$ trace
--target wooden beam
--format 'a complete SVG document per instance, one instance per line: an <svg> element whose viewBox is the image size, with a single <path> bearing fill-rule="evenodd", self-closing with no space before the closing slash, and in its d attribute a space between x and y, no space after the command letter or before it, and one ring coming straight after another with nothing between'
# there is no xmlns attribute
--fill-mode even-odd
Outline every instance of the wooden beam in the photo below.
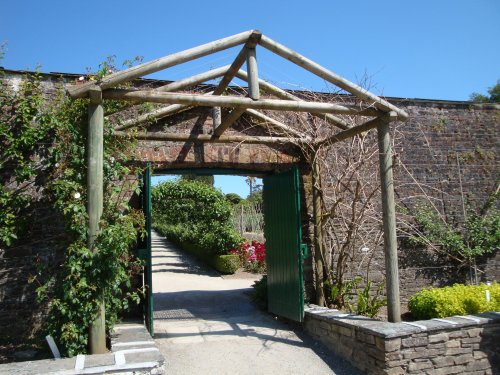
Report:
<svg viewBox="0 0 500 375"><path fill-rule="evenodd" d="M89 122L87 140L87 199L88 231L87 244L89 249L95 253L97 249L94 244L99 232L99 224L103 210L103 140L104 112L102 102L102 94L100 89L94 89L89 92L90 102L88 109L88 118ZM107 352L106 344L105 323L105 314L103 294L102 294L99 303L99 310L97 316L91 320L89 328L89 347L91 354L101 354Z"/></svg>
<svg viewBox="0 0 500 375"><path fill-rule="evenodd" d="M386 283L388 307L388 320L391 322L401 322L400 303L398 265L396 226L395 204L394 197L394 187L392 167L392 154L390 134L390 120L385 117L380 123L378 127L378 138L380 173L382 202L384 237L384 243L386 274ZM397 118L397 113L391 113L390 117Z"/></svg>
<svg viewBox="0 0 500 375"><path fill-rule="evenodd" d="M155 89L156 91L169 92L177 91L200 84L205 82L225 75L231 65L220 67L212 70L179 80L157 88Z"/></svg>
<svg viewBox="0 0 500 375"><path fill-rule="evenodd" d="M203 106L214 107L216 106L234 108L246 108L289 111L319 113L332 113L365 116L378 116L382 114L379 110L373 108L361 109L357 106L341 105L326 103L264 99L256 101L248 98L229 96L211 96L195 94L168 93L156 92L149 90L110 89L103 92L103 97L107 99L121 100L139 102L153 102L158 103L181 104L193 106Z"/></svg>
<svg viewBox="0 0 500 375"><path fill-rule="evenodd" d="M218 137L213 135L203 134L190 134L168 133L153 133L131 134L126 132L116 131L113 135L120 137L130 138L132 137L138 140L163 141L182 142L213 143L237 143L260 144L297 144L304 143L304 139L284 137L258 136L244 136L240 135L222 136Z"/></svg>
<svg viewBox="0 0 500 375"><path fill-rule="evenodd" d="M245 109L243 108L235 108L227 115L226 115L219 126L215 128L214 133L215 136L221 136L225 130L226 130L235 122L236 122L245 111Z"/></svg>
<svg viewBox="0 0 500 375"><path fill-rule="evenodd" d="M102 89L113 87L121 83L135 79L176 65L227 49L231 48L244 43L255 34L260 34L260 32L253 30L245 32L221 39L160 58L132 67L128 69L111 74L101 79L97 84ZM94 82L81 85L69 87L68 92L72 98L79 98L87 96L88 92L91 87L96 86Z"/></svg>
<svg viewBox="0 0 500 375"><path fill-rule="evenodd" d="M191 107L185 105L179 104L174 104L166 107L163 107L142 115L136 118L132 118L128 120L124 121L122 125L116 127L115 130L123 130L146 123L150 121L155 121L168 116L190 109Z"/></svg>
<svg viewBox="0 0 500 375"><path fill-rule="evenodd" d="M334 135L325 138L316 142L315 146L317 147L325 145L331 145L335 143L339 142L352 137L363 132L370 130L379 126L381 122L386 121L385 119L388 115L383 115L383 116L370 120L360 125L338 133Z"/></svg>
<svg viewBox="0 0 500 375"><path fill-rule="evenodd" d="M258 100L260 97L259 85L258 70L256 54L256 48L247 48L247 55L246 57L247 61L246 66L247 64L248 80L248 96L254 100Z"/></svg>
<svg viewBox="0 0 500 375"><path fill-rule="evenodd" d="M287 125L256 110L250 109L246 109L246 113L247 113L255 117L269 125L273 128L288 136L292 135L296 137L308 139L310 138L306 136L305 137L304 133L295 129L290 127Z"/></svg>
<svg viewBox="0 0 500 375"><path fill-rule="evenodd" d="M138 117L127 120L121 125L116 127L115 130L125 130L135 126L143 124L150 121L155 121L189 109L193 107L180 104L174 104L166 107L159 108L153 111L143 114ZM202 95L210 95L213 93L211 92Z"/></svg>
<svg viewBox="0 0 500 375"><path fill-rule="evenodd" d="M296 101L306 101L284 90L261 79L258 79L259 87L266 92L270 93L282 99ZM330 114L316 114L312 113L312 115L325 120L334 125L344 130L348 129L350 126L342 119L338 117L334 116ZM248 75L244 70L239 70L235 76L247 82L248 82Z"/></svg>
<svg viewBox="0 0 500 375"><path fill-rule="evenodd" d="M254 31L249 37L244 46L228 69L218 86L214 91L213 95L222 95L234 77L245 61L247 57L247 53L248 49L255 48L262 35L259 31Z"/></svg>
<svg viewBox="0 0 500 375"><path fill-rule="evenodd" d="M300 54L277 42L265 36L262 36L259 43L263 47L303 68L333 84L349 92L368 103L374 105L381 110L385 112L389 112L393 111L397 113L398 119L405 120L409 117L407 113L383 99L373 94L367 90L357 85L334 73Z"/></svg>

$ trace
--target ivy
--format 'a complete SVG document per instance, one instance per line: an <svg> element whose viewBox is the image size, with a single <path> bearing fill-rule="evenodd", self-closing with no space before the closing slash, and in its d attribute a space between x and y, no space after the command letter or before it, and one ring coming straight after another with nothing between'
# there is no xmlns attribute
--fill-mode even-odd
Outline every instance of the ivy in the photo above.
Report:
<svg viewBox="0 0 500 375"><path fill-rule="evenodd" d="M116 322L121 311L127 309L130 303L139 303L142 291L132 289L131 280L141 271L142 263L129 251L143 232L144 218L142 212L129 207L130 194L138 189L137 180L138 171L130 167L128 161L135 148L134 141L114 138L112 124L105 120L103 173L104 181L104 204L99 234L95 241L96 253L87 248L86 168L87 99L71 100L66 97L62 88L55 99L49 102L43 95L41 84L42 74L36 73L27 76L23 79L18 91L14 93L3 80L0 98L2 111L0 115L0 164L3 182L0 188L0 246L12 246L25 225L29 224L29 218L22 216L23 210L31 204L33 193L30 189L35 180L44 176L43 195L65 219L68 244L64 253L64 260L57 269L39 261L38 273L29 277L31 282L36 283L39 301L47 301L49 310L44 329L45 334L51 334L56 340L62 352L70 356L86 352L89 326L97 315L100 299L104 296L106 311L106 327L108 332ZM125 105L114 101L104 101L105 111L115 111ZM112 71L109 60L96 76L101 77Z"/></svg>

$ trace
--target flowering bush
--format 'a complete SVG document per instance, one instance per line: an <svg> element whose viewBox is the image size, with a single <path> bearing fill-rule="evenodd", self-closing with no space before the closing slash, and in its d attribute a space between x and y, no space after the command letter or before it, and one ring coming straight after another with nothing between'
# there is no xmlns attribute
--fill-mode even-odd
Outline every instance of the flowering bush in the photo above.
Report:
<svg viewBox="0 0 500 375"><path fill-rule="evenodd" d="M230 251L231 254L235 254L239 255L241 262L246 270L257 273L265 273L266 269L266 254L265 243L258 242L253 240L251 243L246 242L242 244L238 247Z"/></svg>

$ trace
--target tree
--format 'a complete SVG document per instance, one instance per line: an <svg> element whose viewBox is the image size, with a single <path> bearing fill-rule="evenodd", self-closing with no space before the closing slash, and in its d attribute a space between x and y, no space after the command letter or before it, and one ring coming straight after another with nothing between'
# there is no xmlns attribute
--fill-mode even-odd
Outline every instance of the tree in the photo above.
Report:
<svg viewBox="0 0 500 375"><path fill-rule="evenodd" d="M181 180L192 181L198 181L206 184L210 186L214 186L214 176L212 175L201 175L201 176L194 174L184 174L181 176Z"/></svg>
<svg viewBox="0 0 500 375"><path fill-rule="evenodd" d="M488 89L487 91L489 95L489 96L481 94L475 92L470 95L470 97L471 101L479 103L500 103L500 80L498 80L496 84Z"/></svg>

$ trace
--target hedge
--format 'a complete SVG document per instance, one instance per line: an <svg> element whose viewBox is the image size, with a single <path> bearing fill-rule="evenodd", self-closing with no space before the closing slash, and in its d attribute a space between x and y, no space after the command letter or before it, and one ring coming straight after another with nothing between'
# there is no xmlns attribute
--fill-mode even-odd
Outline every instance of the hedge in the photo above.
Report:
<svg viewBox="0 0 500 375"><path fill-rule="evenodd" d="M492 311L500 311L500 285L494 281L492 285L487 285L483 283L479 285L470 285L456 284L450 287L436 288L430 288L422 290L410 298L408 305L413 317L417 319L427 319L447 317L455 315L462 315L473 314ZM486 299L486 290L489 290L490 298L490 303Z"/></svg>

